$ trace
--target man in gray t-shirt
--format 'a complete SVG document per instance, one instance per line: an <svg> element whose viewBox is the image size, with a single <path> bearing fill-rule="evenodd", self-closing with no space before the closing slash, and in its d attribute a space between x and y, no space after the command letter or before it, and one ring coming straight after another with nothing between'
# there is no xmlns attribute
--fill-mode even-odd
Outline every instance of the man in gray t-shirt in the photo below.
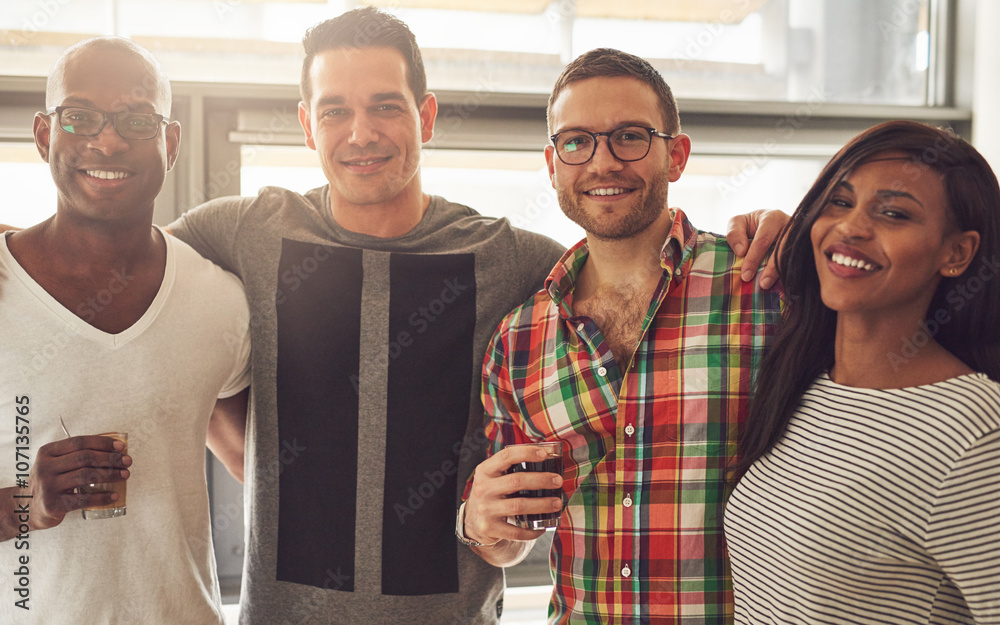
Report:
<svg viewBox="0 0 1000 625"><path fill-rule="evenodd" d="M316 149L330 185L303 195L267 187L255 198L222 198L198 207L170 226L171 232L243 279L250 304L253 345L252 412L247 431L248 534L240 622L266 625L325 623L497 623L502 606L503 575L455 539L453 529L462 486L486 452L478 376L487 343L501 317L532 294L564 250L556 242L422 192L419 173L420 145L431 138L437 107L434 95L427 92L418 48L404 23L372 9L360 9L315 27L307 36L301 119L309 146ZM356 47L358 33L368 33L362 47Z"/></svg>
<svg viewBox="0 0 1000 625"><path fill-rule="evenodd" d="M455 514L466 479L485 456L484 416L478 393L482 356L500 318L535 292L564 250L553 241L422 192L419 170L420 148L432 136L438 103L427 89L419 50L406 24L373 8L361 8L316 26L306 34L300 117L308 146L316 150L329 185L302 195L274 187L264 188L256 198L222 198L198 207L170 226L174 234L243 279L250 304L253 345L252 414L247 430L248 532L240 622L257 625L350 623L495 624L502 609L503 575L454 538Z"/></svg>

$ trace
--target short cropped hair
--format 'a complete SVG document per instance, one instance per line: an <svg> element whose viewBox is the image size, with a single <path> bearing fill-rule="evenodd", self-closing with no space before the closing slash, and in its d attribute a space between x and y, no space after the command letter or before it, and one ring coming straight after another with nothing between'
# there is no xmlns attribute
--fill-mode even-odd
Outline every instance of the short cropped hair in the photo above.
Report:
<svg viewBox="0 0 1000 625"><path fill-rule="evenodd" d="M598 48L585 53L568 64L557 79L549 99L546 114L551 133L551 114L552 108L561 92L569 85L575 82L595 77L629 77L634 78L650 86L656 94L660 103L661 111L666 127L657 129L673 136L681 131L678 109L670 88L661 75L649 62L637 56L611 48Z"/></svg>
<svg viewBox="0 0 1000 625"><path fill-rule="evenodd" d="M147 83L136 87L145 91L144 98L151 91L155 92L155 96L148 98L157 104L156 111L169 119L171 110L172 94L170 83L157 59L146 49L127 38L114 36L101 36L84 40L68 48L57 60L48 76L46 86L46 109L51 110L61 103L55 101L55 94L63 90L64 72L68 61L83 52L97 48L118 51L134 57L149 65L151 80Z"/></svg>
<svg viewBox="0 0 1000 625"><path fill-rule="evenodd" d="M320 23L308 30L303 39L305 57L303 61L300 85L302 100L308 107L312 96L312 87L310 77L311 65L316 54L330 49L345 48L390 47L400 52L407 65L407 82L417 102L421 102L426 94L426 76L421 53L413 34L404 22L393 16L372 7L361 7Z"/></svg>

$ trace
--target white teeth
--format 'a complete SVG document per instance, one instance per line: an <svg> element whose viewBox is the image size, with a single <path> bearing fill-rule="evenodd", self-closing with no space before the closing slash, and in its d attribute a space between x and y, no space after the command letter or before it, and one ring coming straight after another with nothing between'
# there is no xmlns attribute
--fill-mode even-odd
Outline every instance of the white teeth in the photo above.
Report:
<svg viewBox="0 0 1000 625"><path fill-rule="evenodd" d="M352 165L359 166L366 166L379 162L375 160L371 160L373 161L356 162Z"/></svg>
<svg viewBox="0 0 1000 625"><path fill-rule="evenodd" d="M853 268L859 268L868 271L873 271L873 265L858 259L854 259L840 253L834 253L831 257L834 263Z"/></svg>
<svg viewBox="0 0 1000 625"><path fill-rule="evenodd" d="M622 188L599 188L587 192L587 194L594 195L607 196L614 195L618 195L626 192L626 190Z"/></svg>
<svg viewBox="0 0 1000 625"><path fill-rule="evenodd" d="M86 174L96 178L108 180L115 179L113 180L122 179L131 175L125 172L117 171L91 170L86 170Z"/></svg>

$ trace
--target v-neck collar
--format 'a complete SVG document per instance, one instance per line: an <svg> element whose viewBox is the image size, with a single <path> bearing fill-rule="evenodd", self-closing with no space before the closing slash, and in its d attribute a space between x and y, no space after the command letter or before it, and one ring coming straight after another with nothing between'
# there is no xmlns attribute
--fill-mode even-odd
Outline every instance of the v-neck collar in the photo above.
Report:
<svg viewBox="0 0 1000 625"><path fill-rule="evenodd" d="M56 317L83 337L96 343L109 347L116 348L126 344L142 334L157 317L172 287L176 274L175 241L158 226L154 226L159 231L165 242L166 254L164 275L156 296L141 317L128 328L119 333L111 334L95 328L59 302L37 283L17 261L10 252L7 243L7 235L0 236L0 259L9 269L13 278L19 280L34 297Z"/></svg>

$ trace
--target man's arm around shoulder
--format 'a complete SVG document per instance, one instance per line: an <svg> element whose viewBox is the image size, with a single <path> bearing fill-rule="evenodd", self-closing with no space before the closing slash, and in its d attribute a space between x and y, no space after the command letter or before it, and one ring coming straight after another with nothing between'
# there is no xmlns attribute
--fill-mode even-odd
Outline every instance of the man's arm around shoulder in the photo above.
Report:
<svg viewBox="0 0 1000 625"><path fill-rule="evenodd" d="M241 222L256 198L232 196L213 199L190 210L164 228L169 233L193 248L204 257L227 270L239 275L236 251L237 235Z"/></svg>

